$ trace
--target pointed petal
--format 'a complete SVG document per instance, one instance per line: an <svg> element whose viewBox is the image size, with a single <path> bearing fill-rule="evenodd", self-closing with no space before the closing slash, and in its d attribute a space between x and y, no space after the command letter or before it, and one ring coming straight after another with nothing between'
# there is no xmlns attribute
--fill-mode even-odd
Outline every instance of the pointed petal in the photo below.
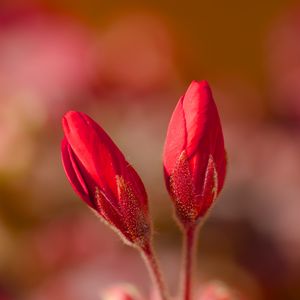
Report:
<svg viewBox="0 0 300 300"><path fill-rule="evenodd" d="M63 166L68 179L71 184L73 188L76 192L88 205L92 206L92 204L89 199L89 194L88 189L77 167L75 161L73 156L72 158L72 151L65 137L62 141L61 146L61 154Z"/></svg>
<svg viewBox="0 0 300 300"><path fill-rule="evenodd" d="M199 217L203 216L207 211L210 207L215 199L216 199L218 191L218 175L216 170L214 161L212 156L210 156L208 162L207 161L207 166L205 174L205 178L203 186L203 190L201 196L201 200L198 202L201 202L201 207L199 211Z"/></svg>
<svg viewBox="0 0 300 300"><path fill-rule="evenodd" d="M137 245L142 247L145 243L149 242L150 234L150 222L148 218L148 214L144 212L143 205L129 182L126 182L122 176L116 178L118 188L120 205L120 208L122 212L122 216L125 224L126 224L127 231L130 236L132 241Z"/></svg>
<svg viewBox="0 0 300 300"><path fill-rule="evenodd" d="M225 179L227 164L227 155L224 146L224 140L221 128L220 129L216 141L214 153L212 153L214 159L216 170L218 174L218 193L220 192L223 187Z"/></svg>
<svg viewBox="0 0 300 300"><path fill-rule="evenodd" d="M164 147L163 156L165 176L168 177L172 172L177 160L181 153L185 149L187 142L187 136L185 115L183 109L183 97L181 97L175 108L173 113L168 127L166 139Z"/></svg>
<svg viewBox="0 0 300 300"><path fill-rule="evenodd" d="M209 155L211 154L218 160L219 151L224 151L224 142L220 120L216 106L212 96L211 89L206 81L197 82L193 80L184 97L184 111L186 115L186 120L188 136L187 149L187 153L189 157L200 156L196 158L197 163L192 163L192 171L200 180L199 184L203 183L204 173Z"/></svg>
<svg viewBox="0 0 300 300"><path fill-rule="evenodd" d="M197 202L195 203L194 199L196 198L195 189L193 182L188 160L187 161L187 156L185 151L183 151L177 160L176 165L173 172L170 177L170 190L175 206L177 215L181 221L185 224L189 224L195 222L196 217L199 213L197 206Z"/></svg>
<svg viewBox="0 0 300 300"><path fill-rule="evenodd" d="M141 208L143 209L144 213L148 213L148 205L147 194L143 183L141 179L135 170L132 166L128 164L126 168L126 171L122 173L125 181L126 179L126 182L130 182L131 185L134 192L134 193L139 200L141 204Z"/></svg>
<svg viewBox="0 0 300 300"><path fill-rule="evenodd" d="M209 127L213 122L215 118L214 113L214 104L209 86L205 81L199 82L193 81L190 85L184 97L183 104L183 110L185 115L187 136L187 146L186 150L189 157L193 155L198 149L200 142L208 144L207 138L213 127ZM204 147L203 151L207 150Z"/></svg>
<svg viewBox="0 0 300 300"><path fill-rule="evenodd" d="M96 186L95 193L95 206L97 211L101 217L105 220L107 224L113 226L112 229L117 229L120 233L124 235L126 239L130 240L132 242L130 239L130 235L128 235L126 227L123 221L123 219L122 214L118 211L116 209L110 202L106 197L104 193L98 188Z"/></svg>
<svg viewBox="0 0 300 300"><path fill-rule="evenodd" d="M68 112L63 119L63 126L66 138L76 156L90 176L103 190L107 194L111 197L117 195L117 189L114 181L115 175L120 173L122 165L126 164L124 156L110 138L100 126L85 114L77 112Z"/></svg>

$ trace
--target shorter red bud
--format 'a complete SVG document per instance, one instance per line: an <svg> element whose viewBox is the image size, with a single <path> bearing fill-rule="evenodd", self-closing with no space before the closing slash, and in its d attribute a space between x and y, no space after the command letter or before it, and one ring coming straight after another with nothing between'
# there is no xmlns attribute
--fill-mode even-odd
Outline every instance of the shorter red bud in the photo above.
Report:
<svg viewBox="0 0 300 300"><path fill-rule="evenodd" d="M143 184L137 173L127 161L122 153L102 128L98 124L85 114L71 111L66 114L63 118L63 128L65 136L62 142L62 161L67 176L73 188L77 193L101 218L106 223L119 233L124 239L124 241L132 245L142 247L149 243L151 231L150 220L148 209L147 195Z"/></svg>

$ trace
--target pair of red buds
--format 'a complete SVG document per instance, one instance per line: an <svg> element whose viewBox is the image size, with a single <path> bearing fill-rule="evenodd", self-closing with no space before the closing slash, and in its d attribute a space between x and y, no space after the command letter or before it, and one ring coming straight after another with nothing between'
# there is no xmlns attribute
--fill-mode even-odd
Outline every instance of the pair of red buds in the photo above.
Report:
<svg viewBox="0 0 300 300"><path fill-rule="evenodd" d="M149 214L146 191L140 177L127 161L122 153L107 134L98 124L85 114L71 111L66 114L63 119L63 126L65 137L62 143L62 160L66 174L73 188L86 203L99 214L104 221L115 229L130 244L143 249L150 243L151 235L151 220ZM204 216L221 190L223 186L226 169L226 156L220 119L208 83L204 81L198 82L193 81L184 96L181 97L174 111L169 125L163 154L164 172L166 185L174 204L177 217L184 229L195 227Z"/></svg>

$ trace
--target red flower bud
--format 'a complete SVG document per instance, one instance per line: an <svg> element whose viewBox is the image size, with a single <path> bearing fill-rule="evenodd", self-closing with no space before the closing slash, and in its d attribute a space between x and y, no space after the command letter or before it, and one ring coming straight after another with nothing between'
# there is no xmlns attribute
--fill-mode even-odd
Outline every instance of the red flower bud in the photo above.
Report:
<svg viewBox="0 0 300 300"><path fill-rule="evenodd" d="M246 300L239 292L232 289L226 285L222 282L216 281L209 283L204 286L199 294L199 299L202 300Z"/></svg>
<svg viewBox="0 0 300 300"><path fill-rule="evenodd" d="M121 285L116 285L111 287L107 289L103 292L101 294L101 299L104 300L141 300L142 298L137 290L134 286L133 286L125 284Z"/></svg>
<svg viewBox="0 0 300 300"><path fill-rule="evenodd" d="M226 156L221 125L217 109L208 83L204 81L199 82L193 81L189 87L185 95L181 97L174 111L169 124L163 155L165 179L167 188L174 202L177 216L184 226L188 226L195 225L207 211L216 197L223 187L226 169Z"/></svg>
<svg viewBox="0 0 300 300"><path fill-rule="evenodd" d="M125 159L122 153L102 128L98 124L85 114L71 111L66 114L63 118L63 128L65 136L62 142L62 161L67 176L73 188L82 199L94 210L100 215L103 220L124 237L126 242L142 247L149 241L151 228L148 210L147 195L143 184L137 173Z"/></svg>

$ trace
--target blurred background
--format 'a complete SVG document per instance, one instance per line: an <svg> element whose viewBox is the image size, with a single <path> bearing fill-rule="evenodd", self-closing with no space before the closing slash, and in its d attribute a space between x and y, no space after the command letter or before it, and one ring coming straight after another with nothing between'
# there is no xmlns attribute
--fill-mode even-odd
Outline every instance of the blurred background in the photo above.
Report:
<svg viewBox="0 0 300 300"><path fill-rule="evenodd" d="M136 251L122 244L117 236L100 222L74 193L65 176L60 162L61 117L68 110L79 110L89 114L105 128L140 174L146 185L155 224L155 243L169 284L174 294L177 286L181 245L181 237L172 217L172 207L163 183L161 154L168 122L175 104L193 79L210 81L223 123L229 164L225 187L200 235L196 279L199 292L211 281L217 280L241 295L242 299L300 300L300 47L300 1L279 0L265 1L180 1L176 3L167 0L139 1L54 0L36 1L2 0L0 6L0 300L97 300L105 289L123 282L134 284L144 296L152 292L146 269Z"/></svg>

